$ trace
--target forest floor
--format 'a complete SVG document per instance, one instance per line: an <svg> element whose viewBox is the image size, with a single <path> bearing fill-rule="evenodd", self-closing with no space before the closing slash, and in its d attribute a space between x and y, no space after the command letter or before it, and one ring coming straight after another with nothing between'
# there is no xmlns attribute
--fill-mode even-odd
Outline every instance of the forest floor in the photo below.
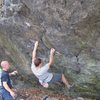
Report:
<svg viewBox="0 0 100 100"><path fill-rule="evenodd" d="M46 90L36 89L19 89L17 93L17 96L16 100L71 100L71 98L67 96L65 96L61 94L51 92Z"/></svg>

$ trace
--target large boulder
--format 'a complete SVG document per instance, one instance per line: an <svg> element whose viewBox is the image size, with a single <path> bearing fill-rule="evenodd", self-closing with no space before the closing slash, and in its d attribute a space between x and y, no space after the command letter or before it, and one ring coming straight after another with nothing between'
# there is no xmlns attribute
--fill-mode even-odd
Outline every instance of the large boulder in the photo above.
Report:
<svg viewBox="0 0 100 100"><path fill-rule="evenodd" d="M44 0L12 0L11 5L8 6L6 5L3 6L1 11L3 12L1 17L0 20L0 60L5 59L9 60L14 64L16 69L18 69L20 73L19 78L24 81L23 86L27 80L32 84L36 85L35 80L36 80L34 76L32 73L30 66L31 66L31 55L34 45L35 41L38 40L39 42L39 46L38 50L37 55L38 56L44 60L44 62L48 62L49 55L49 51L52 47L56 49L56 53L54 57L54 64L52 70L55 72L63 72L67 77L70 83L74 83L75 85L74 89L71 91L69 95L74 96L79 95L77 96L82 96L87 97L93 99L97 99L99 100L100 96L100 41L100 1L98 0ZM60 91L64 93L64 89L56 89L59 87L54 86L55 88L54 89L52 85L50 88L56 91ZM22 85L17 86L21 88ZM30 83L29 85L27 81L28 86L30 86ZM21 79L20 77L21 75L22 77ZM7 0L5 0L6 3ZM20 83L19 80L18 83Z"/></svg>

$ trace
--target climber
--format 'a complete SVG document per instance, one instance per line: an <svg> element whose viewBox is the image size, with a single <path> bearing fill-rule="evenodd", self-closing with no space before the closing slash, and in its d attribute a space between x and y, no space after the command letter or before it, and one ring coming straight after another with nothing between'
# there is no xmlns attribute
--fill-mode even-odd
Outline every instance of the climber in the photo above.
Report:
<svg viewBox="0 0 100 100"><path fill-rule="evenodd" d="M0 88L1 86L0 91L2 96L2 100L14 100L14 99L16 95L13 88L12 87L10 79L10 77L8 76L15 75L19 72L15 71L14 71L10 73L8 73L8 71L10 67L9 63L7 62L9 61L2 61L1 64L2 69L0 70L2 70L1 77L1 84Z"/></svg>
<svg viewBox="0 0 100 100"><path fill-rule="evenodd" d="M32 54L32 63L31 67L32 71L37 78L38 78L40 83L43 87L48 88L49 85L55 83L59 82L63 82L65 85L65 87L66 85L68 89L71 87L65 77L64 74L55 73L51 73L48 71L51 66L53 62L53 57L55 50L54 48L51 48L50 52L50 56L49 61L47 64L43 65L43 63L41 59L36 57L36 52L38 45L38 41L36 41L35 44Z"/></svg>

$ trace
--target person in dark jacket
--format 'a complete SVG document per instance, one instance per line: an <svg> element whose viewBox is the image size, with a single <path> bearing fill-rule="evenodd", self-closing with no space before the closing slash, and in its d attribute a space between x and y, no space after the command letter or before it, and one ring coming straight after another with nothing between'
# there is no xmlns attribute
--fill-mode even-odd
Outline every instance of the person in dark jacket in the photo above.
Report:
<svg viewBox="0 0 100 100"><path fill-rule="evenodd" d="M14 99L16 95L12 88L12 83L11 85L10 77L11 75L15 75L17 72L18 71L11 72L13 73L8 73L8 71L10 67L10 65L8 61L2 61L1 64L2 69L1 80L1 87L0 91L1 89L2 100L14 100Z"/></svg>

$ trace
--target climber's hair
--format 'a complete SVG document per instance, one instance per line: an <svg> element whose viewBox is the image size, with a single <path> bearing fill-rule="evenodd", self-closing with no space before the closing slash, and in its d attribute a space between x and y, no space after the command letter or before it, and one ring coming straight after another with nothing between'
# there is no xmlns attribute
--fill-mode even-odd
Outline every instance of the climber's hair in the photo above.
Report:
<svg viewBox="0 0 100 100"><path fill-rule="evenodd" d="M34 61L35 66L37 67L41 64L42 60L40 58L36 58Z"/></svg>

